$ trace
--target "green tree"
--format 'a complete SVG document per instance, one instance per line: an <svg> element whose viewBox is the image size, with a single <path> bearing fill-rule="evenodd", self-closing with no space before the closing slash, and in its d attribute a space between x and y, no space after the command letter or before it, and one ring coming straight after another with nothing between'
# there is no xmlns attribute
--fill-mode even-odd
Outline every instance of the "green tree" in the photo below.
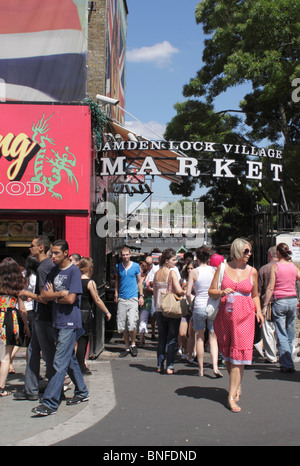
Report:
<svg viewBox="0 0 300 466"><path fill-rule="evenodd" d="M247 82L252 85L252 92L246 95L240 105L239 111L245 115L245 123L251 128L245 137L256 143L267 138L276 145L284 144L286 163L284 173L284 188L292 203L295 189L300 190L298 179L291 183L296 167L300 168L299 164L300 128L300 105L292 101L293 80L300 77L300 0L202 0L196 7L196 21L203 26L204 33L207 34L203 56L204 65L184 89L184 96L189 97L205 97L208 102L213 102L214 98L229 88Z"/></svg>
<svg viewBox="0 0 300 466"><path fill-rule="evenodd" d="M283 185L289 205L298 202L298 193L300 189L299 177L295 175L300 168L300 105L292 100L293 80L300 77L299 53L300 49L300 0L202 0L196 7L196 22L202 25L206 37L202 61L203 66L184 88L183 93L188 100L175 106L177 114L167 127L166 138L176 140L216 140L220 142L230 142L258 144L266 138L277 148L284 146L284 170ZM214 181L212 186L206 161L202 157L199 165L202 175L198 180L186 179L181 187L171 186L172 193L191 195L196 183L209 188L208 193L201 200L205 201L206 213L216 228L216 237L229 241L231 236L235 234L234 225L238 225L238 230L251 233L251 200L254 193L259 201L265 196L277 202L280 195L279 185L267 179L263 182L263 188L245 181L241 162L236 171L241 183L237 185L236 181L222 180ZM215 98L230 88L247 82L251 90L244 98L237 109L229 109L216 113L213 106ZM249 128L248 132L243 136L239 132L237 115L244 116L244 121ZM261 158L266 167L272 163L272 159ZM190 156L197 157L197 153Z"/></svg>
<svg viewBox="0 0 300 466"><path fill-rule="evenodd" d="M190 150L188 156L199 159L197 169L201 171L199 177L184 177L181 185L171 183L170 188L173 194L180 194L190 197L196 185L208 188L207 192L199 200L205 204L205 215L212 224L212 239L215 244L222 244L231 242L237 235L248 236L252 234L252 218L251 201L254 191L260 200L262 194L257 190L256 183L246 180L245 167L245 155L235 153L234 158L237 162L231 170L236 175L234 179L214 178L214 167L213 158L220 158L226 155L225 152L201 153L201 152ZM165 137L170 140L207 141L217 141L221 143L227 143L244 145L249 143L238 131L239 119L229 114L216 114L211 104L202 102L198 100L189 100L183 103L178 103L174 106L178 113L167 126Z"/></svg>

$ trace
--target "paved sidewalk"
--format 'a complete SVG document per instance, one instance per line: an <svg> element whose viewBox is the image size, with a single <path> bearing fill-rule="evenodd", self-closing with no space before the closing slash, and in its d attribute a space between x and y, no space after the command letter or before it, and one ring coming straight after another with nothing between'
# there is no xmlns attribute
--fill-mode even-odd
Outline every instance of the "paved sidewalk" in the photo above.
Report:
<svg viewBox="0 0 300 466"><path fill-rule="evenodd" d="M0 446L45 446L52 445L57 442L79 433L93 425L106 416L115 405L115 399L114 388L110 364L108 360L88 361L93 374L85 378L91 397L89 401L76 406L66 406L66 401L62 401L57 414L46 417L38 417L31 412L31 409L40 403L36 401L17 401L11 396L5 397L0 399L0 417L2 427L0 441ZM14 392L23 388L26 361L24 357L16 357L14 364L15 374L8 375L7 386ZM66 398L71 398L73 395L73 389L66 391Z"/></svg>
<svg viewBox="0 0 300 466"><path fill-rule="evenodd" d="M126 362L122 367L126 368L128 364L139 367L142 363L156 368L156 352L157 342L147 337L147 344L145 348L139 349L137 358L130 357L121 360L117 357L124 346L122 339L116 334L111 342L105 345L105 349L96 360L88 361L88 365L92 371L92 375L84 377L91 396L90 401L76 406L68 407L63 400L57 414L43 418L35 416L30 410L40 403L29 401L17 401L11 396L0 398L0 410L1 428L0 446L45 446L57 444L94 426L111 413L116 406L116 394L119 387L114 386L113 368L111 362L116 360ZM25 350L20 349L14 362L15 373L8 376L7 387L14 392L23 388L25 367L26 367ZM67 390L66 395L67 399L73 397L73 390ZM299 371L300 358L297 358L297 370ZM210 362L210 356L206 352L205 359ZM280 379L285 377L277 375L278 369L276 369L276 377ZM259 355L254 352L255 359ZM153 378L156 384L158 379Z"/></svg>
<svg viewBox="0 0 300 466"><path fill-rule="evenodd" d="M39 417L30 412L32 408L38 405L39 401L17 401L11 396L0 398L0 413L1 425L6 427L1 429L0 446L47 446L64 440L83 431L101 420L115 407L116 401L111 367L110 362L118 357L124 346L122 339L118 335L113 338L112 342L107 344L97 360L89 360L88 365L92 371L92 375L84 378L90 393L90 401L76 406L66 407L66 401L62 401L57 414L45 417ZM7 381L7 387L11 392L22 391L24 384L24 376L26 365L26 351L23 347L19 349L14 361L15 374L9 374ZM150 342L145 349L139 349L138 359L148 359L156 358L156 342ZM73 394L73 389L66 391L66 398L71 398ZM41 363L41 370L43 375L43 363Z"/></svg>

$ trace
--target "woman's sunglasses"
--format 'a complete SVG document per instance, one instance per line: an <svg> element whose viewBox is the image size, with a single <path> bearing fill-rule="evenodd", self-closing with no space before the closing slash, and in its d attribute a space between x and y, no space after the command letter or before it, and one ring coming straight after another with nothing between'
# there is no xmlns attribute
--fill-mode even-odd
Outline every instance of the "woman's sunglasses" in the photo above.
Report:
<svg viewBox="0 0 300 466"><path fill-rule="evenodd" d="M246 248L243 252L244 255L252 254L252 251L251 250L247 248L247 250Z"/></svg>

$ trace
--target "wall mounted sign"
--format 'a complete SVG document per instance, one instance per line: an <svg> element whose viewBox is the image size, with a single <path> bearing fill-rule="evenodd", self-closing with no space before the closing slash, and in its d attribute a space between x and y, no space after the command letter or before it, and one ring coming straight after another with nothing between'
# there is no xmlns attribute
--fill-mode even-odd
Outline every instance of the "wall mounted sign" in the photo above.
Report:
<svg viewBox="0 0 300 466"><path fill-rule="evenodd" d="M91 148L91 129L89 107L85 105L2 104L0 104L0 209L11 210L88 210L90 206Z"/></svg>

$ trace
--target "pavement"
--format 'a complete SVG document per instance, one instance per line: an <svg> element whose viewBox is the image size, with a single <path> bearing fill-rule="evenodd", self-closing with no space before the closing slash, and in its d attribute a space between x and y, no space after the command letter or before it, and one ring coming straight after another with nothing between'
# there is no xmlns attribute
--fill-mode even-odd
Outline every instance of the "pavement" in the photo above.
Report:
<svg viewBox="0 0 300 466"><path fill-rule="evenodd" d="M124 433L120 426L120 412L118 406L122 406L121 415L125 414L124 407L128 408L128 420L141 391L149 391L149 403L143 417L150 422L152 412L158 418L162 399L158 398L156 403L150 396L157 391L159 383L176 384L170 392L165 393L167 403L172 393L177 394L181 389L187 397L195 402L199 401L199 394L185 392L196 388L186 387L187 375L196 375L197 368L188 368L178 361L181 374L179 377L152 377L155 371L157 342L152 342L148 336L146 348L140 349L136 358L128 357L120 360L118 356L124 345L120 336L116 335L107 345L97 360L87 361L93 375L86 376L85 380L91 395L90 401L76 406L68 407L63 400L56 415L41 417L34 415L30 410L40 402L30 401L17 401L11 396L0 398L0 417L2 426L0 440L0 446L40 446L80 444L84 440L84 445L95 442L91 444L111 445L111 438L118 438L117 445L122 445L122 435L125 443ZM281 376L277 368L270 368L261 363L248 372L249 384L253 383L253 389L248 391L255 393L258 381L262 376L275 392L275 399L280 397L283 388L282 384L286 384L291 393L286 392L291 404L289 413L293 413L299 397L294 392L299 383L300 357L296 366L297 372L290 385L289 377ZM26 361L24 348L20 348L14 361L15 374L8 375L7 388L14 392L23 388ZM220 402L216 403L214 402L207 415L208 423L210 427L214 408L217 424L221 415L233 421ZM227 380L215 381L218 397L227 391ZM273 405L268 406L264 405L257 413L264 412L262 420L273 414ZM182 403L182 432L186 422L185 413L188 406L184 398ZM127 431L126 436L127 445L137 445L136 437L130 438ZM146 441L150 441L148 430L140 440L142 446ZM204 382L209 388L212 381L210 368L208 376ZM198 405L192 405L190 417L192 417ZM66 398L73 397L73 391L66 391ZM205 360L210 363L210 355L206 352ZM160 440L154 436L154 446ZM164 439L168 446L171 437ZM175 426L178 421L178 417L173 420ZM257 424L253 423L252 430L254 431ZM211 403L211 388L208 397ZM194 379L198 388L199 380ZM119 428L119 436L114 437ZM134 384L136 392L131 391ZM202 407L206 409L207 401ZM295 425L293 432L298 430ZM102 434L105 430L105 440ZM140 427L141 433L144 422ZM278 382L278 389L274 384ZM256 357L260 358L256 352Z"/></svg>
<svg viewBox="0 0 300 466"><path fill-rule="evenodd" d="M89 360L88 365L93 374L85 377L85 381L90 393L90 401L74 406L66 406L66 400L62 401L57 414L45 417L40 417L31 412L32 408L40 404L38 401L17 401L11 396L0 398L0 416L1 424L6 429L1 429L0 446L50 446L82 432L101 420L116 406L116 400L111 365L111 361L118 358L120 352L125 345L118 334L105 348L97 360ZM8 376L6 388L14 393L23 389L24 385L24 376L26 365L26 352L25 348L20 348L14 360L14 367L15 373ZM148 345L147 349L139 349L138 359L156 359L156 341ZM66 398L72 398L74 390L70 389L65 394ZM42 362L41 372L42 376L45 369Z"/></svg>

